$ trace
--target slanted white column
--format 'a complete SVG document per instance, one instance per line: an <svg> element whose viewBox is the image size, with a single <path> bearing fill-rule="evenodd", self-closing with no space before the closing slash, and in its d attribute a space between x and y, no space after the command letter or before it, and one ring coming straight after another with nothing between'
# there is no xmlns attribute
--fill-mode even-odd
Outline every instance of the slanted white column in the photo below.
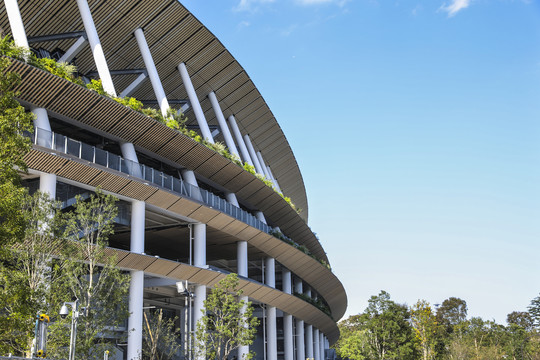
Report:
<svg viewBox="0 0 540 360"><path fill-rule="evenodd" d="M254 148L250 139L248 135L246 135L248 134L244 135L244 141L247 147L250 156L255 167L257 172L260 174L264 175L264 171L263 171L255 152Z"/></svg>
<svg viewBox="0 0 540 360"><path fill-rule="evenodd" d="M277 360L277 330L276 309L275 307L267 305L267 323L266 321L267 329L267 360ZM265 258L265 284L275 289L275 258Z"/></svg>
<svg viewBox="0 0 540 360"><path fill-rule="evenodd" d="M324 335L321 330L319 334L320 357L320 360L325 360L325 339Z"/></svg>
<svg viewBox="0 0 540 360"><path fill-rule="evenodd" d="M14 41L16 45L22 47L29 48L29 46L25 30L17 0L4 0L6 10L7 14Z"/></svg>
<svg viewBox="0 0 540 360"><path fill-rule="evenodd" d="M274 176L269 166L267 166L267 168L269 175L270 175L273 182L276 188L279 192L282 192L280 188L276 178Z"/></svg>
<svg viewBox="0 0 540 360"><path fill-rule="evenodd" d="M40 175L40 180L39 189L42 193L47 194L48 194L53 201L56 197L56 186L57 178L56 174L42 173Z"/></svg>
<svg viewBox="0 0 540 360"><path fill-rule="evenodd" d="M103 87L106 92L113 96L117 96L112 79L100 41L91 13L87 0L77 0L77 3L85 29L92 52L99 76L102 81Z"/></svg>
<svg viewBox="0 0 540 360"><path fill-rule="evenodd" d="M253 166L253 163L243 139L235 118L232 114L228 119L231 129L234 135L238 145L243 160L249 164Z"/></svg>
<svg viewBox="0 0 540 360"><path fill-rule="evenodd" d="M127 160L133 162L130 164L128 163L129 174L137 177L142 178L142 174L134 146L132 143L122 143L120 144L122 155L126 161Z"/></svg>
<svg viewBox="0 0 540 360"><path fill-rule="evenodd" d="M316 328L314 328L314 332L313 336L314 340L314 359L317 360L321 360L320 355L319 330Z"/></svg>
<svg viewBox="0 0 540 360"><path fill-rule="evenodd" d="M285 313L283 314L284 348L284 360L294 360L294 354L293 331L293 322L292 315ZM288 294L292 294L292 275L290 271L283 268L282 275L283 292Z"/></svg>
<svg viewBox="0 0 540 360"><path fill-rule="evenodd" d="M134 33L146 67L156 98L160 107L161 113L165 117L169 109L169 104L167 99L158 73L149 48L142 29L138 27Z"/></svg>
<svg viewBox="0 0 540 360"><path fill-rule="evenodd" d="M225 195L226 200L230 203L237 207L240 207L236 196L234 193L230 192L226 192Z"/></svg>
<svg viewBox="0 0 540 360"><path fill-rule="evenodd" d="M86 46L88 42L86 38L84 36L80 36L76 41L64 54L59 60L58 62L69 62Z"/></svg>
<svg viewBox="0 0 540 360"><path fill-rule="evenodd" d="M130 330L128 334L127 359L132 360L139 359L142 353L143 313L144 271L131 271L130 287L129 292L129 311L130 315L128 319L128 327ZM144 253L145 229L145 203L142 201L133 201L131 205L131 226L130 251L136 253Z"/></svg>
<svg viewBox="0 0 540 360"><path fill-rule="evenodd" d="M306 356L311 359L314 358L313 343L313 326L309 324L306 327L305 331L306 347Z"/></svg>
<svg viewBox="0 0 540 360"><path fill-rule="evenodd" d="M247 241L237 241L237 272L239 276L248 277L248 250ZM237 355L238 360L242 360L249 352L249 345L243 345L238 348L238 357ZM239 300L248 302L248 296L241 296ZM245 309L246 308L242 309L242 313L245 313Z"/></svg>
<svg viewBox="0 0 540 360"><path fill-rule="evenodd" d="M263 159L262 155L260 151L259 150L256 154L258 160L262 170L263 170L263 173L262 173L268 180L272 179L269 173L268 172L267 167Z"/></svg>
<svg viewBox="0 0 540 360"><path fill-rule="evenodd" d="M305 352L305 338L304 325L304 321L299 319L296 319L296 360L304 360L306 359Z"/></svg>
<svg viewBox="0 0 540 360"><path fill-rule="evenodd" d="M195 175L193 171L188 169L182 169L181 172L182 177L185 182L195 187L195 189L193 189L192 195L195 199L202 200L202 198Z"/></svg>
<svg viewBox="0 0 540 360"><path fill-rule="evenodd" d="M207 94L213 108L215 114L226 144L230 152L235 155L239 157L239 153L237 149L232 136L230 132L222 111L216 96L213 91Z"/></svg>
<svg viewBox="0 0 540 360"><path fill-rule="evenodd" d="M263 213L261 211L257 211L256 213L255 211L255 216L257 219L265 224L267 224L266 220Z"/></svg>
<svg viewBox="0 0 540 360"><path fill-rule="evenodd" d="M119 97L123 98L131 95L135 90L139 88L143 81L146 79L147 75L143 73L142 73L130 84L120 93Z"/></svg>
<svg viewBox="0 0 540 360"><path fill-rule="evenodd" d="M203 267L206 265L206 224L199 223L193 225L194 249L194 266ZM202 311L204 308L204 301L206 298L206 285L195 285L195 293L193 313L194 323L193 328L196 329L197 324L203 315ZM200 360L205 358L203 355Z"/></svg>
<svg viewBox="0 0 540 360"><path fill-rule="evenodd" d="M184 63L179 63L178 68L192 107L195 114L196 119L201 131L203 138L212 143L214 143L213 137L207 123L205 116L192 83L186 67Z"/></svg>
<svg viewBox="0 0 540 360"><path fill-rule="evenodd" d="M35 115L34 124L36 140L36 144L42 146L49 148L52 148L52 132L50 123L47 112L46 108L32 108L31 112Z"/></svg>

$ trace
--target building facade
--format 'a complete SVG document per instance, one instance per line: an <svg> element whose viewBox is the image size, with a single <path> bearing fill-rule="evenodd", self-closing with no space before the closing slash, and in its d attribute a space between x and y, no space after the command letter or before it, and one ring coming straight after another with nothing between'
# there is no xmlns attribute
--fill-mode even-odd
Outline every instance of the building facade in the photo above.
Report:
<svg viewBox="0 0 540 360"><path fill-rule="evenodd" d="M254 303L261 324L252 349L242 348L234 355L239 358L249 350L255 351L257 359L276 360L325 359L331 353L326 349L340 337L336 322L345 314L347 298L342 284L329 268L326 253L308 225L308 204L301 173L287 140L268 106L246 72L215 36L177 0L4 0L0 9L0 27L21 46L30 47L37 55L75 64L83 79L100 79L104 90L111 96L131 96L167 115L173 109L181 109L187 117L186 127L196 132L204 141L198 141L153 119L86 88L21 62L13 62L9 70L21 74L18 100L36 115L33 148L26 158L29 170L24 183L42 190L68 205L77 194L90 193L98 187L120 199L120 211L108 251L116 256L118 267L130 272L128 339L126 346L119 346L118 358L136 359L141 352L143 308L154 305L178 316L184 342L200 317L207 291L230 272L238 273L245 297ZM254 174L217 150L216 141L225 144L227 151L255 169ZM281 194L287 195L301 212L297 212Z"/></svg>

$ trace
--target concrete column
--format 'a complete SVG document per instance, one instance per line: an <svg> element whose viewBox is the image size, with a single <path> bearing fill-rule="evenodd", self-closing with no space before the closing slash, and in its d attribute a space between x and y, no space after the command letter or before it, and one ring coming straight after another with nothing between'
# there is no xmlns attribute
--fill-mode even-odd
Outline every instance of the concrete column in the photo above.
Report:
<svg viewBox="0 0 540 360"><path fill-rule="evenodd" d="M298 277L295 282L295 292L301 294L303 294L303 283Z"/></svg>
<svg viewBox="0 0 540 360"><path fill-rule="evenodd" d="M261 211L257 211L256 213L255 211L255 216L257 219L265 224L267 224L266 220L263 213Z"/></svg>
<svg viewBox="0 0 540 360"><path fill-rule="evenodd" d="M195 332L197 324L204 315L203 313L204 307L204 301L206 298L206 285L196 285L195 287L193 305L193 328ZM206 358L203 354L199 357L195 357L195 359L202 360ZM197 347L197 343L195 340L195 347Z"/></svg>
<svg viewBox="0 0 540 360"><path fill-rule="evenodd" d="M314 328L314 332L313 336L314 340L314 356L315 360L321 360L320 355L319 330L316 328Z"/></svg>
<svg viewBox="0 0 540 360"><path fill-rule="evenodd" d="M277 331L276 308L272 306L267 306L267 319L266 323L267 327L267 360L277 360ZM265 284L275 289L275 258L265 258Z"/></svg>
<svg viewBox="0 0 540 360"><path fill-rule="evenodd" d="M293 331L293 322L292 315L285 313L283 314L284 348L284 360L294 360L294 354ZM283 268L282 272L282 276L283 292L290 294L292 293L292 275L290 271Z"/></svg>
<svg viewBox="0 0 540 360"><path fill-rule="evenodd" d="M324 335L321 330L319 334L320 357L320 360L325 360L326 356L325 355L325 339Z"/></svg>
<svg viewBox="0 0 540 360"><path fill-rule="evenodd" d="M205 117L196 93L184 63L179 63L178 68L192 107L195 114L196 119L201 131L203 138L212 143L214 143L213 137L209 128Z"/></svg>
<svg viewBox="0 0 540 360"><path fill-rule="evenodd" d="M17 0L4 0L6 10L10 26L14 41L16 45L22 47L29 48L29 46L25 30Z"/></svg>
<svg viewBox="0 0 540 360"><path fill-rule="evenodd" d="M142 29L138 27L134 33L146 67L156 98L160 107L161 113L165 117L169 109L169 104L167 99L158 73L149 48Z"/></svg>
<svg viewBox="0 0 540 360"><path fill-rule="evenodd" d="M135 90L139 88L142 83L147 77L147 75L143 73L141 73L137 78L120 93L119 97L123 98L131 95Z"/></svg>
<svg viewBox="0 0 540 360"><path fill-rule="evenodd" d="M193 245L194 266L202 267L206 266L206 224L199 223L197 224L193 224L193 228L194 246Z"/></svg>
<svg viewBox="0 0 540 360"><path fill-rule="evenodd" d="M247 147L250 156L254 166L255 166L257 172L260 174L264 175L264 173L256 155L254 148L250 139L248 135L244 135L244 141Z"/></svg>
<svg viewBox="0 0 540 360"><path fill-rule="evenodd" d="M129 174L137 177L142 178L142 174L141 170L139 166L138 158L136 152L132 143L121 143L120 145L122 154L125 159L132 162L131 164L128 163Z"/></svg>
<svg viewBox="0 0 540 360"><path fill-rule="evenodd" d="M240 157L232 136L227 124L220 106L216 96L213 91L207 95L210 101L217 119L219 125L222 133L224 137L226 145L231 153L239 157Z"/></svg>
<svg viewBox="0 0 540 360"><path fill-rule="evenodd" d="M131 330L128 334L127 359L132 360L139 359L142 353L143 311L144 271L131 271L130 287L129 294L129 309L130 315L128 319L128 328ZM131 228L130 251L136 253L144 253L145 211L145 203L142 201L133 201L131 207Z"/></svg>
<svg viewBox="0 0 540 360"><path fill-rule="evenodd" d="M248 277L248 250L247 241L237 241L237 272L239 276ZM249 346L245 345L238 348L238 357L237 355L238 360L242 360L244 356L249 353ZM239 300L248 302L248 297L246 296L241 296ZM244 313L246 309L242 309L242 313Z"/></svg>
<svg viewBox="0 0 540 360"><path fill-rule="evenodd" d="M304 321L299 319L296 319L296 360L304 360L306 359L305 350L305 338L304 325Z"/></svg>
<svg viewBox="0 0 540 360"><path fill-rule="evenodd" d="M230 192L226 192L225 195L226 200L233 205L237 207L240 207L236 196L234 193Z"/></svg>
<svg viewBox="0 0 540 360"><path fill-rule="evenodd" d="M253 166L253 162L250 156L247 148L242 137L240 130L233 115L231 115L228 119L231 129L234 135L238 145L243 161Z"/></svg>
<svg viewBox="0 0 540 360"><path fill-rule="evenodd" d="M100 41L91 13L90 9L86 0L77 0L77 3L93 55L99 76L102 81L103 87L106 92L113 96L116 96L116 92L114 86Z"/></svg>
<svg viewBox="0 0 540 360"><path fill-rule="evenodd" d="M276 178L274 176L269 166L267 166L267 168L269 175L270 175L273 182L276 188L279 192L282 192L280 188Z"/></svg>
<svg viewBox="0 0 540 360"><path fill-rule="evenodd" d="M34 108L30 111L35 115L34 123L36 142L37 145L49 148L52 148L52 132L50 123L47 112L46 108Z"/></svg>
<svg viewBox="0 0 540 360"><path fill-rule="evenodd" d="M40 184L39 189L42 193L47 194L48 194L53 201L56 197L56 186L57 178L56 174L42 173L40 175Z"/></svg>
<svg viewBox="0 0 540 360"><path fill-rule="evenodd" d="M192 189L191 196L196 199L202 202L202 198L195 175L193 171L188 169L183 169L182 171L181 169L181 174L184 181L188 184L193 186L194 188Z"/></svg>
<svg viewBox="0 0 540 360"><path fill-rule="evenodd" d="M275 288L275 259L273 258L266 258L265 261L265 284L273 288Z"/></svg>
<svg viewBox="0 0 540 360"><path fill-rule="evenodd" d="M256 155L262 170L263 170L263 173L262 173L268 180L272 179L268 172L267 167L262 156L261 152L260 151L256 153Z"/></svg>
<svg viewBox="0 0 540 360"><path fill-rule="evenodd" d="M309 358L314 358L313 343L313 326L308 324L306 327L305 331L306 351L306 357Z"/></svg>
<svg viewBox="0 0 540 360"><path fill-rule="evenodd" d="M305 295L311 298L311 287L307 286L309 287L306 287Z"/></svg>
<svg viewBox="0 0 540 360"><path fill-rule="evenodd" d="M76 41L64 54L59 60L58 62L69 62L86 46L88 42L86 38L87 37L81 36Z"/></svg>

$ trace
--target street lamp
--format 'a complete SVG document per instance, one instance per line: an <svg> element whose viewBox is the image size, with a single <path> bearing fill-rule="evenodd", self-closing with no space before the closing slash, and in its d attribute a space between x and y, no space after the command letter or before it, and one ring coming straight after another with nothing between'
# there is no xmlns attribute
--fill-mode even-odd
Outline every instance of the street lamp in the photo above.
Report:
<svg viewBox="0 0 540 360"><path fill-rule="evenodd" d="M69 356L68 360L74 360L75 356L76 335L77 329L77 324L79 316L79 300L75 298L75 301L71 302L64 302L60 310L59 314L64 320L69 313L68 305L71 306L72 310L71 335L70 338L70 345Z"/></svg>

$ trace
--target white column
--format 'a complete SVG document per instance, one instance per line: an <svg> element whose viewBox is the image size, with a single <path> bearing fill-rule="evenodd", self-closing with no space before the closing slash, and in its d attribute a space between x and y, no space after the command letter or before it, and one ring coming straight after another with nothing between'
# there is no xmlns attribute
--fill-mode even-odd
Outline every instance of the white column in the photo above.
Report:
<svg viewBox="0 0 540 360"><path fill-rule="evenodd" d="M225 197L227 201L237 207L240 207L236 196L234 193L230 192L225 192Z"/></svg>
<svg viewBox="0 0 540 360"><path fill-rule="evenodd" d="M155 95L161 110L162 115L165 117L169 109L169 104L167 99L158 73L149 48L142 29L138 27L134 33L146 67Z"/></svg>
<svg viewBox="0 0 540 360"><path fill-rule="evenodd" d="M311 298L311 287L308 286L306 290L305 295Z"/></svg>
<svg viewBox="0 0 540 360"><path fill-rule="evenodd" d="M272 306L267 305L267 319L266 323L267 327L267 360L277 360L277 331L276 308ZM265 258L265 284L275 289L275 258Z"/></svg>
<svg viewBox="0 0 540 360"><path fill-rule="evenodd" d="M120 144L122 155L125 160L131 161L132 163L130 166L128 163L129 174L141 178L142 174L141 170L139 166L138 158L133 143L122 143Z"/></svg>
<svg viewBox="0 0 540 360"><path fill-rule="evenodd" d="M295 282L295 292L299 294L303 294L303 283L298 277L297 280Z"/></svg>
<svg viewBox="0 0 540 360"><path fill-rule="evenodd" d="M253 166L253 163L243 139L235 118L232 114L228 119L232 131L234 135L238 145L243 160L249 164Z"/></svg>
<svg viewBox="0 0 540 360"><path fill-rule="evenodd" d="M266 220L263 213L261 211L257 211L256 213L255 211L255 216L257 219L265 224L267 224Z"/></svg>
<svg viewBox="0 0 540 360"><path fill-rule="evenodd" d="M195 266L202 267L206 265L206 224L199 223L201 224L193 224L194 249L193 247L194 264ZM197 323L203 316L202 310L204 309L204 301L206 298L206 285L196 285L195 290L194 306L193 310L194 326L193 328L196 329ZM201 356L201 360L206 357Z"/></svg>
<svg viewBox="0 0 540 360"><path fill-rule="evenodd" d="M254 166L255 166L257 172L260 174L264 175L264 172L257 158L254 148L250 139L248 135L244 135L244 140L251 158Z"/></svg>
<svg viewBox="0 0 540 360"><path fill-rule="evenodd" d="M282 192L280 188L276 178L274 176L269 166L267 166L267 168L269 175L270 175L273 182L276 188L279 192Z"/></svg>
<svg viewBox="0 0 540 360"><path fill-rule="evenodd" d="M271 177L268 172L267 167L260 151L259 150L256 154L258 160L262 170L263 170L263 173L261 174L265 175L266 178L270 180L271 178Z"/></svg>
<svg viewBox="0 0 540 360"><path fill-rule="evenodd" d="M39 189L42 193L47 194L48 194L53 201L56 197L56 184L57 178L56 174L42 173L40 175L40 180Z"/></svg>
<svg viewBox="0 0 540 360"><path fill-rule="evenodd" d="M77 0L78 6L85 29L92 52L99 76L102 81L103 87L106 92L113 96L116 96L116 92L114 86L100 41L91 13L90 9L86 0Z"/></svg>
<svg viewBox="0 0 540 360"><path fill-rule="evenodd" d="M217 119L219 125L222 133L224 137L226 145L231 153L239 157L239 153L237 149L231 134L218 101L216 96L213 91L207 95L210 101Z"/></svg>
<svg viewBox="0 0 540 360"><path fill-rule="evenodd" d="M239 276L248 277L248 250L247 241L237 241L237 272ZM249 352L249 345L243 345L238 348L238 357L237 355L238 360L242 360ZM246 296L241 296L239 300L248 302L248 297ZM244 309L242 309L242 313L246 312L244 307Z"/></svg>
<svg viewBox="0 0 540 360"><path fill-rule="evenodd" d="M128 319L128 327L130 330L128 334L127 357L128 360L138 359L142 354L143 297L144 287L144 271L131 271L130 287L129 292L129 311L130 315ZM144 253L145 211L145 203L142 201L133 201L131 207L131 228L130 251L136 253Z"/></svg>
<svg viewBox="0 0 540 360"><path fill-rule="evenodd" d="M209 128L205 117L196 93L184 63L179 63L178 68L192 107L195 114L196 119L201 131L203 138L212 143L214 142L211 132Z"/></svg>
<svg viewBox="0 0 540 360"><path fill-rule="evenodd" d="M325 339L324 335L321 330L319 334L320 357L320 360L325 360Z"/></svg>
<svg viewBox="0 0 540 360"><path fill-rule="evenodd" d="M52 148L52 132L50 123L47 112L46 108L32 108L31 112L35 115L34 124L36 140L36 145L43 146L48 148Z"/></svg>
<svg viewBox="0 0 540 360"><path fill-rule="evenodd" d="M306 356L311 359L314 358L313 343L313 326L309 324L306 327L305 331L306 347Z"/></svg>
<svg viewBox="0 0 540 360"><path fill-rule="evenodd" d="M296 360L304 360L306 359L305 352L305 342L304 325L304 321L299 319L296 319L296 356Z"/></svg>
<svg viewBox="0 0 540 360"><path fill-rule="evenodd" d="M293 331L293 322L292 315L285 313L283 314L284 338L284 360L294 360L294 354ZM290 294L292 293L292 276L290 271L282 267L282 276L283 292Z"/></svg>
<svg viewBox="0 0 540 360"><path fill-rule="evenodd" d="M84 36L80 36L76 41L64 54L59 60L58 62L69 62L86 46L88 42L86 38Z"/></svg>
<svg viewBox="0 0 540 360"><path fill-rule="evenodd" d="M193 171L188 169L182 169L181 172L182 177L185 182L195 187L192 191L191 196L196 199L201 201L203 199L202 198L195 175Z"/></svg>
<svg viewBox="0 0 540 360"><path fill-rule="evenodd" d="M119 97L123 98L131 95L135 90L139 88L142 83L146 78L146 74L142 73L141 73L137 78L120 93Z"/></svg>
<svg viewBox="0 0 540 360"><path fill-rule="evenodd" d="M15 44L20 47L29 48L29 46L25 30L17 0L4 0L6 10L11 30Z"/></svg>
<svg viewBox="0 0 540 360"><path fill-rule="evenodd" d="M319 330L316 328L314 328L314 332L313 336L314 340L314 359L317 360L321 360L320 355Z"/></svg>

